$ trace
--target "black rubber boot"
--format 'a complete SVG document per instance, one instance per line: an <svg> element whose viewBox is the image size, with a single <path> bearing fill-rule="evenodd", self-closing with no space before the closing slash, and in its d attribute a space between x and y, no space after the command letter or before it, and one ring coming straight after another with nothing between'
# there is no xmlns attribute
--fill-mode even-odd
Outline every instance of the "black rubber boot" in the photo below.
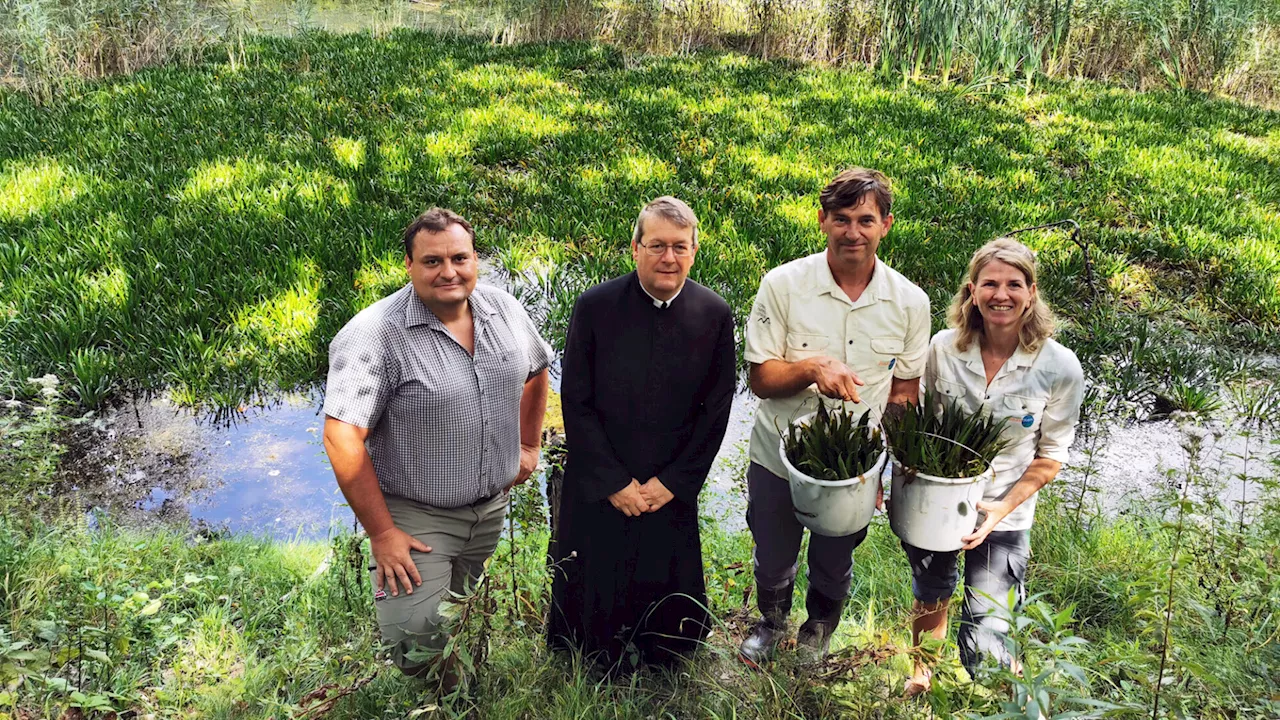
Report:
<svg viewBox="0 0 1280 720"><path fill-rule="evenodd" d="M840 622L847 595L838 599L827 597L810 586L806 596L806 609L809 615L797 634L797 649L805 655L807 661L818 662L827 657L831 638Z"/></svg>
<svg viewBox="0 0 1280 720"><path fill-rule="evenodd" d="M740 657L746 664L757 668L772 657L777 644L786 634L788 617L791 609L794 583L775 590L763 590L757 593L758 605L763 618L756 622L748 636L741 644L739 650Z"/></svg>

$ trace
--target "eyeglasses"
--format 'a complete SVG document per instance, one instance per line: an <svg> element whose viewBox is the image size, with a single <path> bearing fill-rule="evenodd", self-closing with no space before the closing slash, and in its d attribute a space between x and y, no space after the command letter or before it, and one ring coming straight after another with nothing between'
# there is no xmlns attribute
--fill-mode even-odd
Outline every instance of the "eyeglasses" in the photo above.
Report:
<svg viewBox="0 0 1280 720"><path fill-rule="evenodd" d="M665 254L667 250L671 250L676 257L688 257L693 251L693 246L685 243L680 243L673 245L669 245L661 243L653 243L651 244L639 243L646 251L649 256L659 257Z"/></svg>

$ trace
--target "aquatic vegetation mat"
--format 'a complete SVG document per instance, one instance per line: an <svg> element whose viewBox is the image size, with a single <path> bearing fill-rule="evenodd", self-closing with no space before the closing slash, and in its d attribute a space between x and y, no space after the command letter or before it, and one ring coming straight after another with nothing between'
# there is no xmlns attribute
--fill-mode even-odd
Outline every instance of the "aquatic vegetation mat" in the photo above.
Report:
<svg viewBox="0 0 1280 720"><path fill-rule="evenodd" d="M897 223L879 251L886 261L925 288L937 310L950 298L972 250L1005 230L1074 216L1089 243L1104 304L1145 318L1166 317L1199 332L1220 332L1225 342L1273 343L1280 314L1280 129L1280 114L1189 94L1137 93L1087 84L1051 84L1030 95L1012 89L985 94L882 82L871 74L716 54L654 59L583 43L499 48L484 42L400 30L388 37L311 35L297 40L256 39L235 68L215 52L193 67L157 69L97 82L42 106L21 93L0 91L0 371L5 392L26 393L24 378L56 372L81 404L94 405L122 392L172 388L176 400L233 409L260 392L314 383L325 375L327 342L352 314L405 282L397 235L413 215L433 204L450 205L477 224L480 249L514 278L554 344L560 344L573 300L584 287L630 268L626 246L634 216L645 201L669 192L684 197L700 215L702 246L692 276L723 294L743 320L765 270L823 247L816 228L817 192L838 169L856 164L882 168L895 182ZM1081 313L1083 259L1061 232L1023 236L1040 253L1043 295L1068 319ZM1115 322L1074 338L1105 342Z"/></svg>

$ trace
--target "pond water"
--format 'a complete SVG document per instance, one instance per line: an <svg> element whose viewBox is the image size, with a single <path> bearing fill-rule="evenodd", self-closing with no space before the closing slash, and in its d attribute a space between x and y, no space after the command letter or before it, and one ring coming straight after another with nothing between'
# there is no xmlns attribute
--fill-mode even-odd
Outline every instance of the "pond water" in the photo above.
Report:
<svg viewBox="0 0 1280 720"><path fill-rule="evenodd" d="M333 531L354 528L354 518L337 486L322 445L322 395L315 391L287 395L267 406L247 408L230 423L202 417L163 398L126 404L104 415L95 425L83 425L72 434L70 455L60 471L64 487L77 494L85 509L106 511L127 524L188 523L239 533L267 535L278 539L327 537ZM745 393L733 405L730 427L703 496L704 513L734 529L745 527L745 496L738 480L745 468L745 445L755 403Z"/></svg>
<svg viewBox="0 0 1280 720"><path fill-rule="evenodd" d="M120 521L131 524L188 523L239 533L268 535L278 539L327 537L333 531L353 529L355 520L336 484L322 447L322 396L315 391L288 395L267 406L248 408L230 423L203 418L162 398L124 405L76 431L61 477L78 493L84 507L106 509ZM1114 428L1098 452L1088 480L1090 504L1112 515L1149 507L1153 499L1171 486L1167 468L1181 470L1187 464L1182 432L1172 421L1162 421ZM701 499L703 514L730 531L744 529L746 448L757 401L743 392L733 404L729 428ZM1247 488L1231 477L1241 469L1244 438L1226 433L1205 451L1204 466L1221 484L1215 491L1225 504L1258 495L1257 483ZM1058 491L1076 497L1085 474L1086 455L1076 446L1071 465L1056 482ZM1265 436L1251 441L1255 452L1271 439ZM1255 464L1254 475L1264 470Z"/></svg>

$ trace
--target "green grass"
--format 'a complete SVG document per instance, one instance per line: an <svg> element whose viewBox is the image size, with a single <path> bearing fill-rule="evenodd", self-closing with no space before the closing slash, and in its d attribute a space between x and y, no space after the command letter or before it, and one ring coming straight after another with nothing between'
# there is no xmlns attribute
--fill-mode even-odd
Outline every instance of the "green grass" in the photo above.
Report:
<svg viewBox="0 0 1280 720"><path fill-rule="evenodd" d="M257 718L290 716L353 687L335 703L329 718L401 718L434 704L428 684L399 678L378 653L363 543L348 536L326 543L280 543L237 537L120 528L102 520L96 530L75 519L43 524L8 513L0 523L0 679L13 684L10 695L0 694L0 715L26 710L26 717L55 717L77 702L160 717ZM993 712L1001 690L969 683L959 668L952 642L937 650L943 658L934 691L922 700L903 701L898 694L910 665L908 623L910 588L905 558L885 523L878 520L858 552L852 598L834 645L834 659L821 669L803 669L787 651L768 673L749 672L733 655L746 624L744 599L750 583L750 537L744 532L730 533L704 519L704 558L712 607L721 622L696 661L676 674L647 673L609 685L594 679L571 658L547 655L541 635L547 588L542 566L546 535L538 526L519 532L514 566L505 538L489 567L489 585L463 635L475 655L487 652L470 695L442 703L429 717L534 718L562 717L791 718L837 716L903 718ZM1075 606L1075 633L1091 641L1081 658L1091 697L1132 708L1117 715L1138 718L1150 703L1153 633L1144 589L1158 585L1169 534L1154 521L1120 520L1078 529L1062 519L1050 497L1034 533L1030 589L1055 607ZM1224 639L1192 607L1213 599L1190 578L1179 586L1189 599L1177 613L1179 681L1166 689L1165 703L1178 703L1192 717L1223 718L1273 711L1280 648L1256 638L1277 631L1274 617L1232 632Z"/></svg>
<svg viewBox="0 0 1280 720"><path fill-rule="evenodd" d="M822 247L814 219L817 191L841 167L858 164L884 169L896 182L898 223L881 249L886 260L927 289L939 314L973 249L1004 230L1073 216L1083 224L1108 307L1127 316L1164 318L1235 344L1274 345L1280 317L1280 114L1186 94L1140 94L1087 84L1053 85L1028 97L1018 90L989 94L880 84L870 73L756 61L730 53L628 61L615 49L579 44L499 48L480 42L403 31L381 40L353 36L261 41L249 50L254 61L234 71L216 53L198 67L153 70L96 83L45 106L15 92L0 93L0 365L15 378L57 372L90 405L122 390L172 388L181 401L233 409L260 391L310 384L324 376L326 343L352 314L404 281L396 235L415 213L436 202L453 207L477 223L482 249L548 295L543 318L549 336L559 342L572 300L583 287L627 269L625 238L638 207L669 191L688 200L702 218L703 244L693 275L724 294L741 316L766 269ZM1025 236L1041 252L1045 294L1062 313L1082 319L1082 253L1062 235Z"/></svg>

